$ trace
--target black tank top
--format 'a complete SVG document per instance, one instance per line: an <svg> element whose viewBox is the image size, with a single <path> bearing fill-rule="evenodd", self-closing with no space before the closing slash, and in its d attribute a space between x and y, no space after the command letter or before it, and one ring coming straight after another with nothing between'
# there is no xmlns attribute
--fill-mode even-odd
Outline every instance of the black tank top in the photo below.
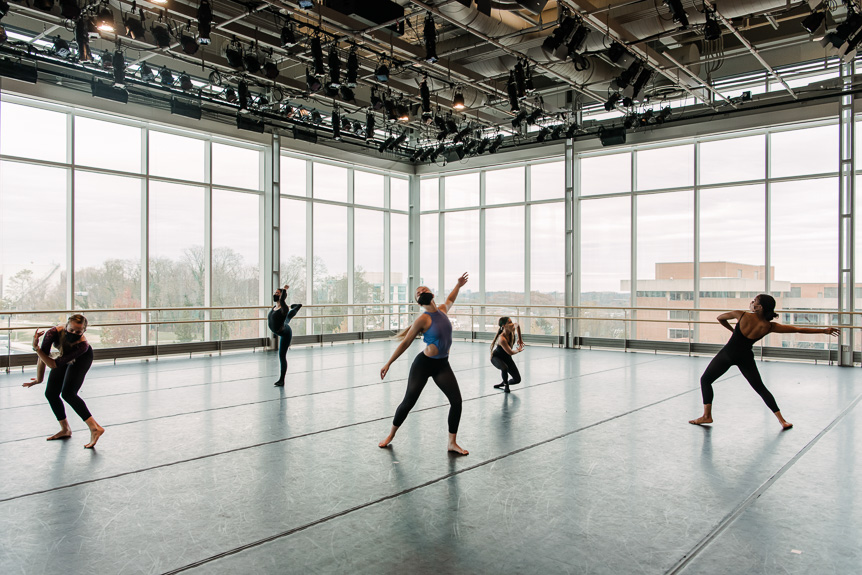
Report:
<svg viewBox="0 0 862 575"><path fill-rule="evenodd" d="M737 323L730 338L725 347L731 350L738 351L751 350L753 346L760 338L756 339L750 339L743 335L740 329L740 322Z"/></svg>

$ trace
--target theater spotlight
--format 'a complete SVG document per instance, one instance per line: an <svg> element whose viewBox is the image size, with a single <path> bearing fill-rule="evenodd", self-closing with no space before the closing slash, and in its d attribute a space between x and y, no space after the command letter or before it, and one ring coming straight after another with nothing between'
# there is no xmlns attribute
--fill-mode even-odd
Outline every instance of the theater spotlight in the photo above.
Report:
<svg viewBox="0 0 862 575"><path fill-rule="evenodd" d="M408 136L407 130L406 129L396 138L391 146L391 149L394 149L402 145L406 140Z"/></svg>
<svg viewBox="0 0 862 575"><path fill-rule="evenodd" d="M421 148L416 148L411 155L410 160L412 162L417 162L423 153L423 149Z"/></svg>
<svg viewBox="0 0 862 575"><path fill-rule="evenodd" d="M139 9L140 18L136 18L132 15L124 20L124 24L127 36L135 40L145 40L144 15L142 9ZM135 5L134 2L130 14L134 14Z"/></svg>
<svg viewBox="0 0 862 575"><path fill-rule="evenodd" d="M554 140L560 139L563 135L564 129L566 128L565 124L557 124L552 130L551 135L551 139Z"/></svg>
<svg viewBox="0 0 862 575"><path fill-rule="evenodd" d="M567 47L568 55L570 58L581 52L585 43L586 39L590 32L589 28L581 23L580 23L575 31L567 43Z"/></svg>
<svg viewBox="0 0 862 575"><path fill-rule="evenodd" d="M433 18L430 12L428 12L424 24L424 36L426 52L425 60L429 63L434 63L438 61L436 46L437 35L436 34L436 26Z"/></svg>
<svg viewBox="0 0 862 575"><path fill-rule="evenodd" d="M639 60L635 60L631 65L616 78L615 83L621 89L627 88L635 79L642 68L642 64Z"/></svg>
<svg viewBox="0 0 862 575"><path fill-rule="evenodd" d="M120 50L116 50L113 54L112 59L112 73L115 87L125 87L125 74L126 66L124 56Z"/></svg>
<svg viewBox="0 0 862 575"><path fill-rule="evenodd" d="M236 92L233 88L229 87L225 90L224 95L225 99L230 103L237 103L238 97Z"/></svg>
<svg viewBox="0 0 862 575"><path fill-rule="evenodd" d="M114 15L106 1L99 10L96 17L96 25L98 30L102 32L111 33L115 32L115 26ZM53 8L53 0L50 0L51 5Z"/></svg>
<svg viewBox="0 0 862 575"><path fill-rule="evenodd" d="M58 56L62 58L68 58L71 54L71 50L68 42L57 35L53 42L53 47L54 53Z"/></svg>
<svg viewBox="0 0 862 575"><path fill-rule="evenodd" d="M248 72L253 74L258 72L261 68L260 58L255 45L253 45L245 53L242 60L245 68Z"/></svg>
<svg viewBox="0 0 862 575"><path fill-rule="evenodd" d="M527 111L520 111L512 120L512 124L513 128L520 128L523 123L526 119L527 115Z"/></svg>
<svg viewBox="0 0 862 575"><path fill-rule="evenodd" d="M682 28L687 28L689 24L686 12L683 8L681 0L663 0L670 10L674 21L680 24Z"/></svg>
<svg viewBox="0 0 862 575"><path fill-rule="evenodd" d="M375 134L375 124L376 120L373 112L369 111L366 116L366 125L365 127L366 141L369 141L373 139Z"/></svg>
<svg viewBox="0 0 862 575"><path fill-rule="evenodd" d="M340 75L340 58L336 48L333 44L328 56L329 74L330 79L329 83L329 87L338 88L341 86Z"/></svg>
<svg viewBox="0 0 862 575"><path fill-rule="evenodd" d="M173 75L171 71L165 67L164 67L159 71L160 81L161 85L169 86L173 85L174 81Z"/></svg>
<svg viewBox="0 0 862 575"><path fill-rule="evenodd" d="M240 81L238 88L238 94L240 113L248 113L248 108L251 101L251 94L246 81Z"/></svg>
<svg viewBox="0 0 862 575"><path fill-rule="evenodd" d="M626 132L624 127L614 127L608 128L600 127L598 131L598 136L603 146L619 145L626 142Z"/></svg>
<svg viewBox="0 0 862 575"><path fill-rule="evenodd" d="M463 148L465 155L470 155L476 147L478 143L476 139L471 139L464 144Z"/></svg>
<svg viewBox="0 0 862 575"><path fill-rule="evenodd" d="M452 140L453 143L460 143L471 131L471 127L467 126L456 133Z"/></svg>
<svg viewBox="0 0 862 575"><path fill-rule="evenodd" d="M424 162L429 160L431 156L434 152L434 147L430 147L425 149L420 157L420 161Z"/></svg>
<svg viewBox="0 0 862 575"><path fill-rule="evenodd" d="M672 110L669 105L661 110L655 120L656 124L662 124L668 120L672 114Z"/></svg>
<svg viewBox="0 0 862 575"><path fill-rule="evenodd" d="M490 140L488 137L484 137L478 145L476 152L478 156L485 152L490 144Z"/></svg>
<svg viewBox="0 0 862 575"><path fill-rule="evenodd" d="M280 36L282 48L288 48L293 46L297 44L295 33L293 29L291 21L289 16L286 16L285 23L281 30Z"/></svg>
<svg viewBox="0 0 862 575"><path fill-rule="evenodd" d="M322 116L317 110L313 110L311 114L312 122L316 124L320 124L322 121Z"/></svg>
<svg viewBox="0 0 862 575"><path fill-rule="evenodd" d="M576 133L577 133L578 127L577 123L572 123L567 129L565 133L566 138L570 139L575 137Z"/></svg>
<svg viewBox="0 0 862 575"><path fill-rule="evenodd" d="M463 92L460 87L456 87L454 92L453 101L453 108L458 111L465 109L465 101L464 97Z"/></svg>
<svg viewBox="0 0 862 575"><path fill-rule="evenodd" d="M355 134L358 135L362 134L363 130L362 124L358 121L354 121L352 125L352 129Z"/></svg>
<svg viewBox="0 0 862 575"><path fill-rule="evenodd" d="M172 42L171 34L168 28L164 25L157 25L153 24L150 29L153 35L157 47L164 49L169 48Z"/></svg>
<svg viewBox="0 0 862 575"><path fill-rule="evenodd" d="M341 122L340 118L338 114L338 108L334 108L332 112L331 118L333 131L333 140L341 140Z"/></svg>
<svg viewBox="0 0 862 575"><path fill-rule="evenodd" d="M197 13L198 27L198 37L197 42L202 45L208 45L211 41L210 36L213 18L212 17L212 10L209 0L201 0Z"/></svg>
<svg viewBox="0 0 862 575"><path fill-rule="evenodd" d="M400 101L395 107L395 113L397 121L404 122L409 122L409 111L407 107Z"/></svg>
<svg viewBox="0 0 862 575"><path fill-rule="evenodd" d="M314 35L311 40L311 46L313 69L315 74L320 75L325 74L321 41L319 35Z"/></svg>
<svg viewBox="0 0 862 575"><path fill-rule="evenodd" d="M376 88L372 87L370 99L371 107L376 111L380 111L384 106L384 101L380 96Z"/></svg>
<svg viewBox="0 0 862 575"><path fill-rule="evenodd" d="M423 114L423 118L427 119L431 119L431 113L430 90L427 81L427 77L424 77L420 85L420 89L421 107Z"/></svg>
<svg viewBox="0 0 862 575"><path fill-rule="evenodd" d="M445 127L448 134L455 134L459 131L457 123L449 116L445 121Z"/></svg>
<svg viewBox="0 0 862 575"><path fill-rule="evenodd" d="M60 0L61 9L60 13L63 18L69 20L77 20L81 14L81 9L77 1L78 0ZM132 11L134 11L133 7Z"/></svg>
<svg viewBox="0 0 862 575"><path fill-rule="evenodd" d="M359 67L358 58L355 46L353 46L348 55L347 62L346 85L349 88L355 88L357 85L357 80Z"/></svg>
<svg viewBox="0 0 862 575"><path fill-rule="evenodd" d="M190 27L188 27L181 33L180 40L180 45L184 53L188 55L193 55L199 50L199 46L195 38L191 35L191 31Z"/></svg>
<svg viewBox="0 0 862 575"><path fill-rule="evenodd" d="M543 113L542 109L537 108L526 117L526 121L528 125L532 125L536 124L538 120L542 117Z"/></svg>
<svg viewBox="0 0 862 575"><path fill-rule="evenodd" d="M516 88L516 93L518 98L523 98L526 94L526 78L524 68L522 63L518 60L511 74L513 74Z"/></svg>
<svg viewBox="0 0 862 575"><path fill-rule="evenodd" d="M179 81L181 89L185 91L190 91L194 87L189 75L183 72L180 76Z"/></svg>
<svg viewBox="0 0 862 575"><path fill-rule="evenodd" d="M550 53L555 52L572 33L579 21L568 15L557 28L544 41L542 47L545 52Z"/></svg>
<svg viewBox="0 0 862 575"><path fill-rule="evenodd" d="M807 17L802 20L802 26L811 34L815 34L824 23L826 13L821 11L816 11L810 13Z"/></svg>
<svg viewBox="0 0 862 575"><path fill-rule="evenodd" d="M139 69L140 76L142 81L147 82L151 82L155 80L155 75L153 71L150 67L146 62L142 62Z"/></svg>
<svg viewBox="0 0 862 575"><path fill-rule="evenodd" d="M507 83L507 96L511 111L516 112L520 110L516 78L515 80L514 72L510 72L509 79Z"/></svg>
<svg viewBox="0 0 862 575"><path fill-rule="evenodd" d="M503 134L498 134L492 141L489 147L488 152L491 154L496 153L501 146L503 142Z"/></svg>
<svg viewBox="0 0 862 575"><path fill-rule="evenodd" d="M704 27L704 39L708 41L714 41L719 39L722 34L720 25L716 19L714 11L707 9L705 12L706 21ZM805 23L803 19L803 27Z"/></svg>
<svg viewBox="0 0 862 575"><path fill-rule="evenodd" d="M620 101L621 97L620 93L614 92L604 104L605 110L609 112L615 108L616 104Z"/></svg>
<svg viewBox="0 0 862 575"><path fill-rule="evenodd" d="M532 94L535 90L533 82L532 71L528 61L525 65L525 73L526 77L525 84L527 94Z"/></svg>
<svg viewBox="0 0 862 575"><path fill-rule="evenodd" d="M651 79L653 74L653 71L645 67L640 73L637 79L633 85L633 99L641 99L640 96L644 89Z"/></svg>
<svg viewBox="0 0 862 575"><path fill-rule="evenodd" d="M92 61L92 55L89 43L89 37L86 19L82 18L79 18L75 26L75 37L78 48L77 59L81 62Z"/></svg>
<svg viewBox="0 0 862 575"><path fill-rule="evenodd" d="M551 129L549 127L545 126L540 129L540 130L537 136L537 142L544 142L551 133Z"/></svg>
<svg viewBox="0 0 862 575"><path fill-rule="evenodd" d="M271 59L267 59L263 67L263 72L265 77L270 80L276 80L279 75L279 70L277 65Z"/></svg>
<svg viewBox="0 0 862 575"><path fill-rule="evenodd" d="M385 62L381 62L378 66L375 71L375 76L378 81L384 83L388 82L389 78L389 69Z"/></svg>
<svg viewBox="0 0 862 575"><path fill-rule="evenodd" d="M385 139L383 143L382 142L378 148L378 152L382 153L384 152L393 146L395 141L395 137L390 135L389 137Z"/></svg>
<svg viewBox="0 0 862 575"><path fill-rule="evenodd" d="M306 67L306 82L308 88L311 93L315 93L319 92L322 87L322 84L319 79L311 74L309 69Z"/></svg>

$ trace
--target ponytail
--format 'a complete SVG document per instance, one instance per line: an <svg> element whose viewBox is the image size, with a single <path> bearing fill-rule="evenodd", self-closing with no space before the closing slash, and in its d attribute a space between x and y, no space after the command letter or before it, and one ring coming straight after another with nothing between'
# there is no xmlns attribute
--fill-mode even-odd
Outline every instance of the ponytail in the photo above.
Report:
<svg viewBox="0 0 862 575"><path fill-rule="evenodd" d="M760 306L761 304L763 317L769 321L778 317L778 314L774 312L776 305L775 299L771 296L767 294L761 294L757 296Z"/></svg>
<svg viewBox="0 0 862 575"><path fill-rule="evenodd" d="M497 341L499 337L503 332L505 325L509 322L510 318L503 316L498 321L498 330L491 344L490 349L493 351Z"/></svg>

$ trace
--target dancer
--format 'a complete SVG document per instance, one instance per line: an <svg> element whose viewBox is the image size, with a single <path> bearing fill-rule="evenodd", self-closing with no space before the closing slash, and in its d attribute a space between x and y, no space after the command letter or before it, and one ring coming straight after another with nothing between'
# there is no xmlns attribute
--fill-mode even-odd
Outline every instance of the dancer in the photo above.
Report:
<svg viewBox="0 0 862 575"><path fill-rule="evenodd" d="M752 387L761 397L769 408L773 412L784 429L790 429L793 425L784 419L773 396L764 385L756 365L752 349L753 344L770 333L800 333L838 335L840 331L835 327L823 328L804 328L779 324L771 321L779 315L774 312L776 303L772 295L760 294L750 303L749 312L737 310L721 314L716 318L724 327L733 332L728 342L710 363L701 378L701 386L704 408L703 416L688 422L695 425L713 424L712 411L713 392L712 384L732 366L736 365ZM737 319L735 328L728 323L730 319Z"/></svg>
<svg viewBox="0 0 862 575"><path fill-rule="evenodd" d="M69 404L78 415L87 425L90 431L90 441L84 448L93 448L105 430L95 420L90 413L84 401L77 395L93 362L93 350L84 336L88 323L87 319L81 314L74 314L69 317L65 326L56 326L44 332L36 330L33 341L33 350L38 354L37 377L23 384L23 387L30 387L42 382L45 366L51 369L46 386L45 395L62 429L46 439L50 440L66 439L72 436L72 430L67 420L62 400ZM59 350L59 356L53 359L50 354L52 345ZM39 337L45 335L39 347Z"/></svg>
<svg viewBox="0 0 862 575"><path fill-rule="evenodd" d="M456 439L461 413L462 399L458 383L448 361L449 349L452 342L452 326L447 314L452 307L459 293L460 288L468 282L468 274L464 273L459 279L445 302L438 307L434 300L434 294L425 286L417 287L415 294L416 300L425 311L411 325L396 336L402 340L380 373L383 380L391 365L403 352L407 350L418 335L424 333L423 340L427 344L424 350L416 356L410 370L405 397L397 409L389 435L379 443L379 447L383 448L388 446L418 399L430 376L451 402L448 418L448 451L465 455L469 452L458 445Z"/></svg>
<svg viewBox="0 0 862 575"><path fill-rule="evenodd" d="M302 306L302 304L291 304L289 308L286 303L286 296L289 286L285 285L283 288L275 290L273 294L273 300L275 304L268 315L268 325L271 331L276 335L280 337L278 350L280 365L280 377L273 385L280 387L284 386L284 381L288 365L286 355L291 343L292 337L292 329L289 324L290 320L296 315Z"/></svg>
<svg viewBox="0 0 862 575"><path fill-rule="evenodd" d="M509 386L519 384L521 380L519 371L513 360L512 356L523 351L524 345L519 324L514 323L509 317L501 317L498 322L499 328L491 345L491 363L498 369L502 371L502 382L493 386L497 389L504 388L506 393L510 392ZM516 331L517 333L517 347L513 349Z"/></svg>

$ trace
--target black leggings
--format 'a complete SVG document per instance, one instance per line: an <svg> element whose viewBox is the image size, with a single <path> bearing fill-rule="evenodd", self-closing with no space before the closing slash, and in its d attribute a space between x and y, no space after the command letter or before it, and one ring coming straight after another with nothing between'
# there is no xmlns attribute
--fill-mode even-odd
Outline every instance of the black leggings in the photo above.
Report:
<svg viewBox="0 0 862 575"><path fill-rule="evenodd" d="M56 367L50 371L45 390L45 395L58 421L66 420L65 408L61 399L69 404L81 419L85 421L89 419L91 415L84 401L77 395L84 381L86 375L93 361L93 351L91 347L87 352L80 356L72 363Z"/></svg>
<svg viewBox="0 0 862 575"><path fill-rule="evenodd" d="M284 382L285 377L288 367L288 363L286 358L287 352L291 344L292 336L292 328L286 322L280 331L274 332L279 338L279 346L278 350L280 365L280 371L279 382Z"/></svg>
<svg viewBox="0 0 862 575"><path fill-rule="evenodd" d="M496 368L501 370L503 383L507 383L511 385L517 384L521 382L521 377L517 367L511 356L499 347L496 347L491 358L491 362ZM511 379L508 378L511 374Z"/></svg>
<svg viewBox="0 0 862 575"><path fill-rule="evenodd" d="M393 426L400 427L415 404L422 392L430 376L436 384L443 392L451 403L448 418L449 433L457 434L462 408L462 400L458 384L447 358L433 359L420 352L415 358L410 370L407 387L404 399L397 409L393 422Z"/></svg>
<svg viewBox="0 0 862 575"><path fill-rule="evenodd" d="M712 383L724 374L732 365L736 365L754 390L758 393L773 413L780 411L773 396L765 386L758 371L753 355L750 351L746 350L734 353L726 349L722 349L711 361L701 378L701 386L704 405L713 403L713 394Z"/></svg>

